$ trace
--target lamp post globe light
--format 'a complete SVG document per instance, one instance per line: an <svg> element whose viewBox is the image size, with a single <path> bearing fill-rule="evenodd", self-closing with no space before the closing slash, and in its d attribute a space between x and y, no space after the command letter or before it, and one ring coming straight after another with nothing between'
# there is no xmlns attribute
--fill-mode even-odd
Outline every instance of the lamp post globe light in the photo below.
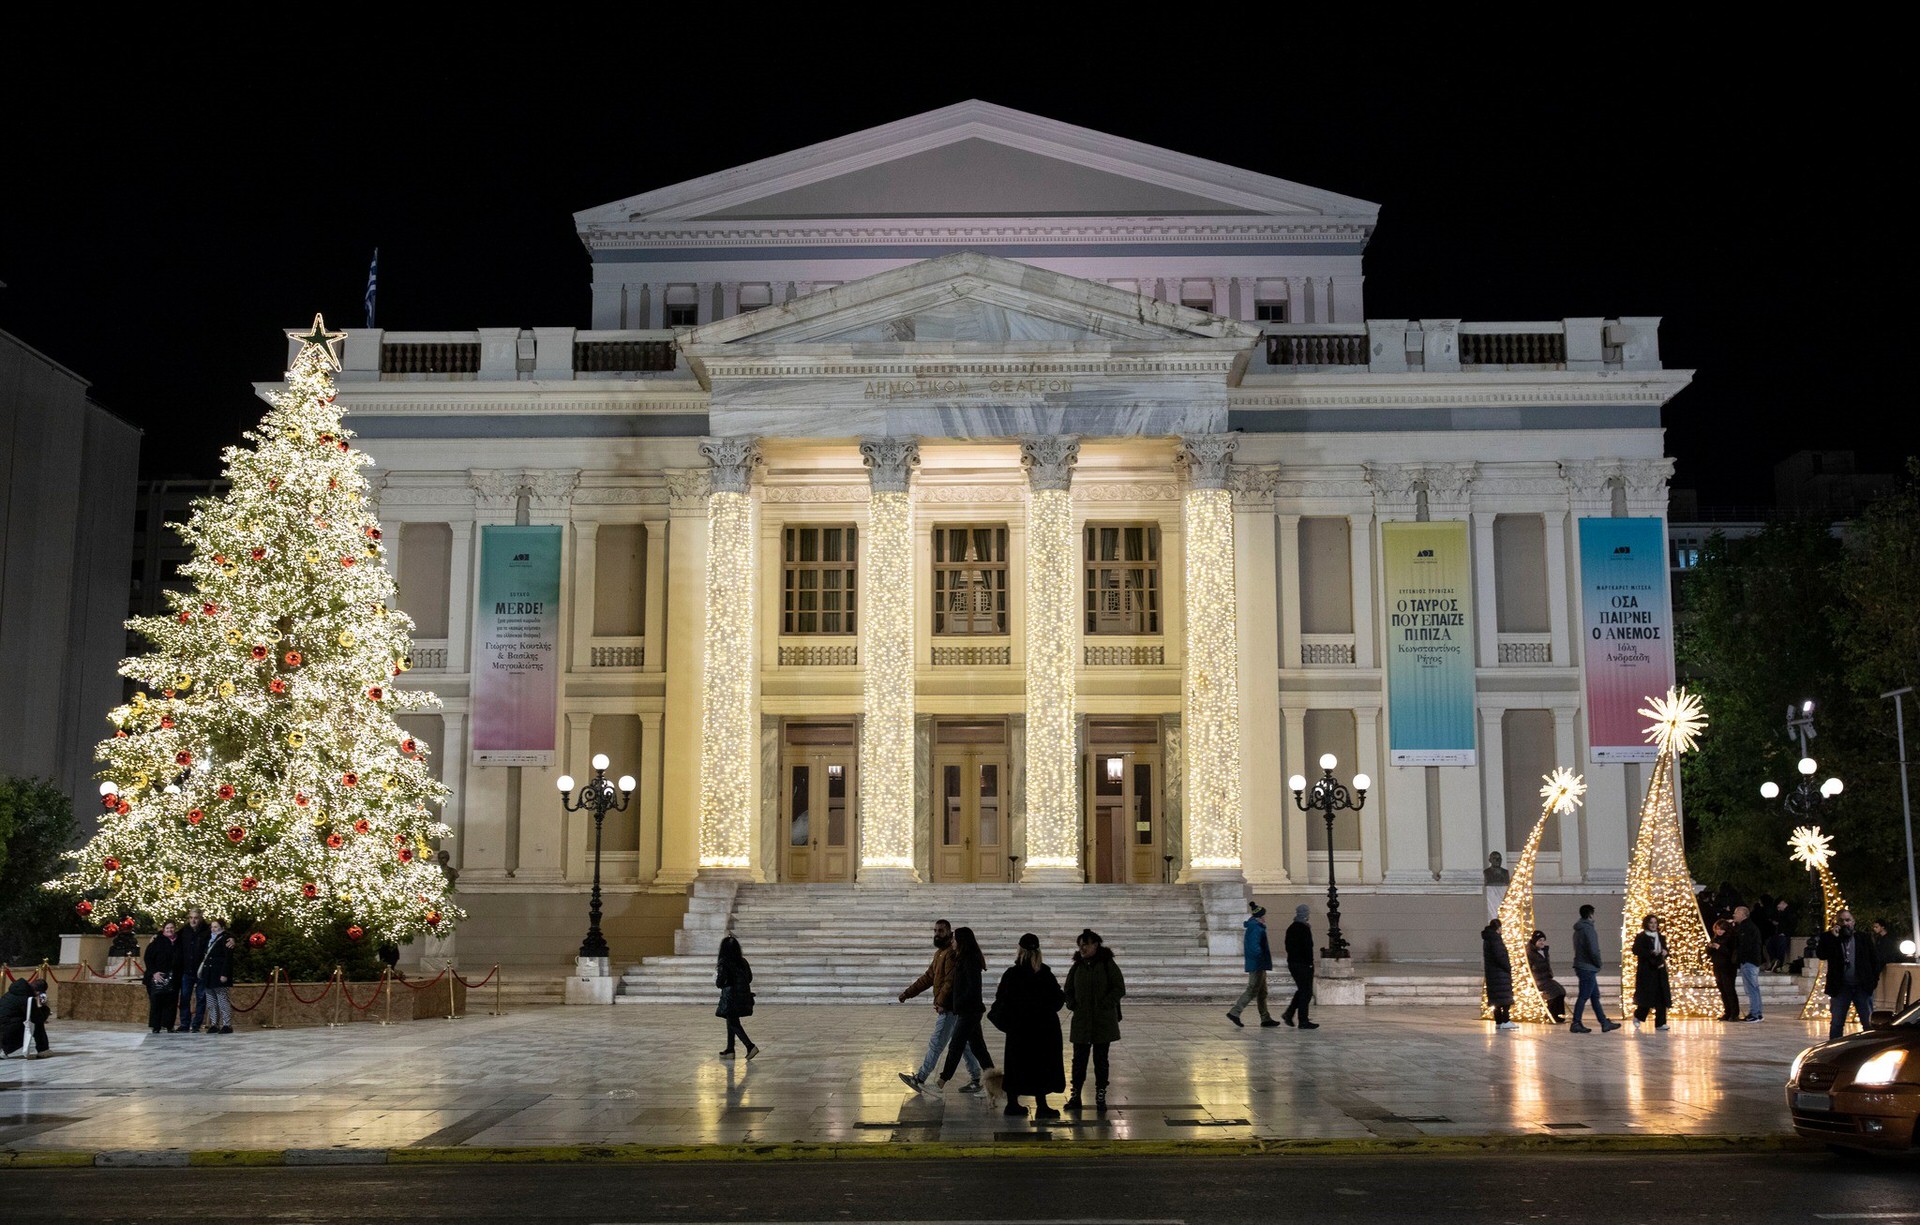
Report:
<svg viewBox="0 0 1920 1225"><path fill-rule="evenodd" d="M602 911L601 868L602 827L606 813L625 811L635 787L635 780L629 775L620 777L617 786L605 776L611 760L604 754L597 754L591 759L595 777L579 787L578 796L574 796L575 782L572 776L563 774L557 781L564 812L590 811L594 821L594 869L590 908L590 927L578 953L581 958L608 958L610 951L600 927Z"/></svg>
<svg viewBox="0 0 1920 1225"><path fill-rule="evenodd" d="M1797 741L1800 751L1797 767L1798 780L1788 789L1769 779L1760 785L1760 795L1767 800L1781 800L1788 814L1797 820L1810 820L1822 803L1840 795L1845 786L1838 777L1830 776L1816 786L1813 780L1819 769L1817 761L1808 754L1808 742L1817 735L1813 727L1814 701L1808 700L1788 708L1786 733L1789 741Z"/></svg>
<svg viewBox="0 0 1920 1225"><path fill-rule="evenodd" d="M1323 958L1343 961L1350 958L1350 949L1341 931L1332 842L1335 817L1342 811L1358 811L1363 808L1371 780L1364 774L1354 775L1351 791L1335 777L1337 758L1329 752L1318 760L1324 775L1314 782L1309 795L1305 776L1295 774L1288 782L1297 806L1303 813L1318 813L1325 819L1328 875L1328 943L1321 951Z"/></svg>

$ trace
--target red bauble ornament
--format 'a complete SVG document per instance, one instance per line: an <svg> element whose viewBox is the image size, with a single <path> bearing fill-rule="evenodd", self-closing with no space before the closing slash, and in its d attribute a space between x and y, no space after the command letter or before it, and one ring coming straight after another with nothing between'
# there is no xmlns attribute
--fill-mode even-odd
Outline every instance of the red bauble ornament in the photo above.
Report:
<svg viewBox="0 0 1920 1225"><path fill-rule="evenodd" d="M130 804L123 799L116 801L115 810L118 815L124 816L130 814Z"/></svg>
<svg viewBox="0 0 1920 1225"><path fill-rule="evenodd" d="M401 748L403 753L410 754L416 753L418 748L417 743L414 739L410 737L402 741Z"/></svg>
<svg viewBox="0 0 1920 1225"><path fill-rule="evenodd" d="M271 492L277 490L279 482L277 478L271 478L267 483L267 489Z"/></svg>
<svg viewBox="0 0 1920 1225"><path fill-rule="evenodd" d="M276 694L283 694L288 690L285 682L282 678L274 677L269 684L270 692Z"/></svg>
<svg viewBox="0 0 1920 1225"><path fill-rule="evenodd" d="M383 689L377 685L369 689L367 695L369 699L377 702L382 700L384 695Z"/></svg>
<svg viewBox="0 0 1920 1225"><path fill-rule="evenodd" d="M341 782L346 786L351 787L357 785L358 779L358 775L352 772L348 772L342 775Z"/></svg>
<svg viewBox="0 0 1920 1225"><path fill-rule="evenodd" d="M234 788L228 784L221 784L217 791L218 798L222 800L229 800L233 799L236 793Z"/></svg>
<svg viewBox="0 0 1920 1225"><path fill-rule="evenodd" d="M110 794L102 797L102 807L104 811L111 811L115 809L118 803L117 795Z"/></svg>
<svg viewBox="0 0 1920 1225"><path fill-rule="evenodd" d="M251 658L257 661L261 661L267 658L269 651L265 645L255 645L250 652Z"/></svg>
<svg viewBox="0 0 1920 1225"><path fill-rule="evenodd" d="M83 916L90 915L94 908L90 902L83 900L76 905L76 909L77 913Z"/></svg>
<svg viewBox="0 0 1920 1225"><path fill-rule="evenodd" d="M111 922L102 929L107 934L112 935L117 934L120 930L120 924Z"/></svg>
<svg viewBox="0 0 1920 1225"><path fill-rule="evenodd" d="M301 653L297 651L288 651L283 658L285 663L290 667L297 667L301 665L302 661Z"/></svg>
<svg viewBox="0 0 1920 1225"><path fill-rule="evenodd" d="M120 924L123 930L132 931L134 928L134 919L130 916L123 916L120 920Z"/></svg>
<svg viewBox="0 0 1920 1225"><path fill-rule="evenodd" d="M311 881L303 885L302 892L304 897L313 898L317 897L318 892L317 885Z"/></svg>
<svg viewBox="0 0 1920 1225"><path fill-rule="evenodd" d="M349 450L349 444L344 440L340 440L337 444L339 450L344 452Z"/></svg>
<svg viewBox="0 0 1920 1225"><path fill-rule="evenodd" d="M213 559L216 565L225 566L227 563L227 559L223 554L215 553Z"/></svg>
<svg viewBox="0 0 1920 1225"><path fill-rule="evenodd" d="M309 797L303 793L296 793L294 801L297 806L306 807L309 803Z"/></svg>
<svg viewBox="0 0 1920 1225"><path fill-rule="evenodd" d="M366 833L369 829L369 823L364 819L360 819L355 821L353 828L356 833Z"/></svg>
<svg viewBox="0 0 1920 1225"><path fill-rule="evenodd" d="M104 859L104 866L107 871L115 871L119 869L121 865L118 859L110 856Z"/></svg>
<svg viewBox="0 0 1920 1225"><path fill-rule="evenodd" d="M330 432L324 432L318 435L320 441L329 443L333 441L334 435Z"/></svg>
<svg viewBox="0 0 1920 1225"><path fill-rule="evenodd" d="M183 610L178 614L178 619L181 624L186 624L190 622L191 617L189 612Z"/></svg>
<svg viewBox="0 0 1920 1225"><path fill-rule="evenodd" d="M330 849L339 849L344 845L344 841L339 834L336 833L327 835L326 844Z"/></svg>
<svg viewBox="0 0 1920 1225"><path fill-rule="evenodd" d="M425 916L425 921L430 925L437 925L441 917L437 910L429 910Z"/></svg>
<svg viewBox="0 0 1920 1225"><path fill-rule="evenodd" d="M266 550L262 547L256 547L251 550L250 555L253 560L263 560L266 554Z"/></svg>
<svg viewBox="0 0 1920 1225"><path fill-rule="evenodd" d="M190 811L187 818L190 824L198 825L204 818L204 812L200 809L196 808Z"/></svg>
<svg viewBox="0 0 1920 1225"><path fill-rule="evenodd" d="M350 556L341 556L340 563L343 567L350 568L355 564L355 559Z"/></svg>
<svg viewBox="0 0 1920 1225"><path fill-rule="evenodd" d="M175 725L174 719L169 715L161 717L160 726L164 729L172 729Z"/></svg>
<svg viewBox="0 0 1920 1225"><path fill-rule="evenodd" d="M398 850L398 858L399 862L406 863L411 862L414 856L412 850L405 848Z"/></svg>
<svg viewBox="0 0 1920 1225"><path fill-rule="evenodd" d="M125 738L128 736L128 732L124 729L117 729L114 735L114 738Z"/></svg>
<svg viewBox="0 0 1920 1225"><path fill-rule="evenodd" d="M368 527L366 532L370 539L379 540L383 539L383 535L381 529L374 527Z"/></svg>
<svg viewBox="0 0 1920 1225"><path fill-rule="evenodd" d="M237 825L227 829L227 836L231 842L237 844L244 840L247 831L242 827Z"/></svg>
<svg viewBox="0 0 1920 1225"><path fill-rule="evenodd" d="M350 925L346 930L346 934L350 940L357 941L364 935L363 929L357 925Z"/></svg>
<svg viewBox="0 0 1920 1225"><path fill-rule="evenodd" d="M210 602L203 604L202 611L203 615L208 616L216 616L219 610L216 604Z"/></svg>
<svg viewBox="0 0 1920 1225"><path fill-rule="evenodd" d="M177 765L183 766L188 766L192 764L193 758L190 752L183 750L176 754L175 760Z"/></svg>
<svg viewBox="0 0 1920 1225"><path fill-rule="evenodd" d="M251 946L256 948L261 947L267 942L267 938L264 933L258 932L254 932L248 938L248 942Z"/></svg>
<svg viewBox="0 0 1920 1225"><path fill-rule="evenodd" d="M251 891L256 888L258 883L257 879L249 875L242 878L240 885L241 891Z"/></svg>

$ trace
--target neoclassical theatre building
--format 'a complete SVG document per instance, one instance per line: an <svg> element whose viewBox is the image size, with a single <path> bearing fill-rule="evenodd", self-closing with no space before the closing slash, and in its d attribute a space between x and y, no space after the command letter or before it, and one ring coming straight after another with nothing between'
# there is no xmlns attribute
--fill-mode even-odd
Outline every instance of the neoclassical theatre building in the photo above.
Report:
<svg viewBox="0 0 1920 1225"><path fill-rule="evenodd" d="M1498 322L1367 317L1363 263L1377 205L976 101L581 211L575 223L592 261L592 325L349 334L339 399L369 453L402 605L419 623L412 681L441 693L445 711L413 725L437 749L467 923L457 936L461 963L569 961L584 927L594 827L559 806L558 776L590 777L596 753L638 781L629 807L606 818L602 860L616 961L663 953L750 899L924 893L927 917L948 898L1159 895L1208 886L1216 930L1238 922L1245 890L1273 907L1322 902L1331 864L1357 957L1372 961L1471 958L1489 852L1515 857L1539 813L1539 776L1559 764L1586 774L1586 807L1547 829L1537 870L1544 918L1619 894L1648 764L1601 712L1604 693L1668 678L1662 407L1690 378L1661 365L1654 317ZM1364 807L1327 825L1294 806L1289 776L1319 779L1324 753L1342 782L1370 775ZM1650 528L1657 591L1628 581L1639 527Z"/></svg>

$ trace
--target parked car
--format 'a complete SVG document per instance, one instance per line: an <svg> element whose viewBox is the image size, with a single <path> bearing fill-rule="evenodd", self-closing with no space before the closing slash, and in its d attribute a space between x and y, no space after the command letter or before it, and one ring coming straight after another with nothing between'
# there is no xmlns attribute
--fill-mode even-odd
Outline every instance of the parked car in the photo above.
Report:
<svg viewBox="0 0 1920 1225"><path fill-rule="evenodd" d="M1873 1025L1858 1033L1806 1049L1794 1061L1785 1087L1795 1132L1802 1136L1849 1149L1905 1150L1916 1146L1916 1119L1920 1114L1920 1003L1899 1013L1875 1012Z"/></svg>

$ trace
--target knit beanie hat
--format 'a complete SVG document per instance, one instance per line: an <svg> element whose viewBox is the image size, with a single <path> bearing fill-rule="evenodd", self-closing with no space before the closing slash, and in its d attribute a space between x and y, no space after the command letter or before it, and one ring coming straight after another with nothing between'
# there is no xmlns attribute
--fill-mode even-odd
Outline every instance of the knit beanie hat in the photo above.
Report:
<svg viewBox="0 0 1920 1225"><path fill-rule="evenodd" d="M1305 922L1309 919L1310 910L1308 904L1300 904L1296 906L1294 918L1296 922Z"/></svg>

